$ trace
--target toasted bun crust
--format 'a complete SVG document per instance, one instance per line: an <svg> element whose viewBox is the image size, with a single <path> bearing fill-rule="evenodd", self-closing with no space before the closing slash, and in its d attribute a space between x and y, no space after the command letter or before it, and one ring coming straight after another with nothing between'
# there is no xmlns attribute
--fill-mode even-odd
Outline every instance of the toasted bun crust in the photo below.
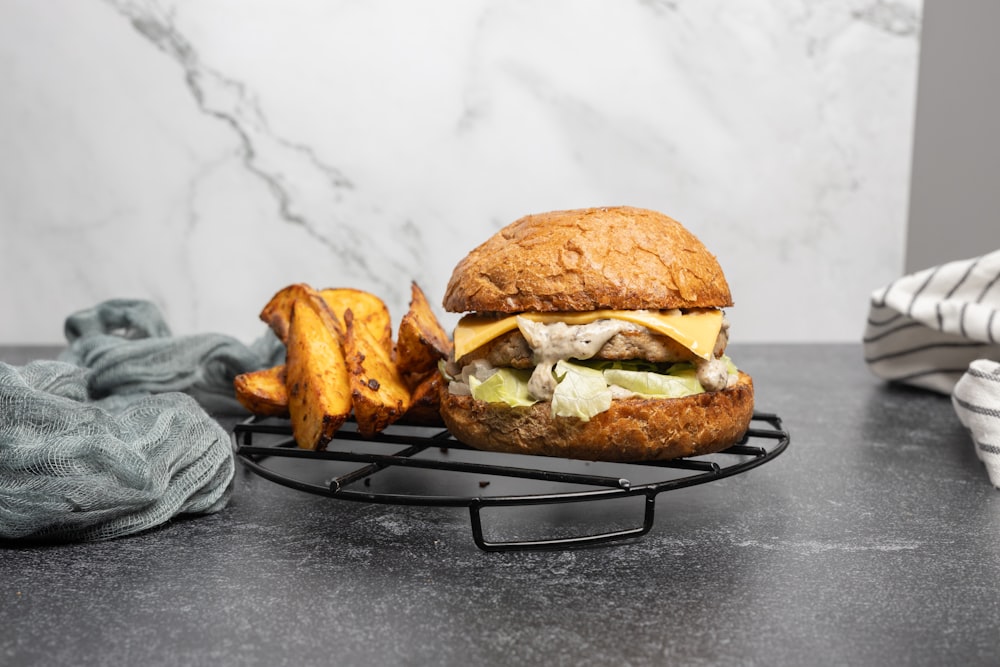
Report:
<svg viewBox="0 0 1000 667"><path fill-rule="evenodd" d="M526 216L508 225L471 252L456 267L446 289L443 306L449 312L587 311L607 308L629 310L732 306L731 292L717 260L696 237L675 220L654 211L629 207L613 207L560 211Z"/></svg>
<svg viewBox="0 0 1000 667"><path fill-rule="evenodd" d="M613 401L610 409L597 415L587 422L574 418L551 417L551 403L545 402L522 408L513 408L501 403L486 403L467 396L453 395L444 386L441 398L441 415L447 427L458 440L478 449L503 452L602 461L639 461L660 460L711 453L724 449L740 440L748 428L753 412L754 396L752 378L740 371L738 383L724 390L673 399L626 399Z"/></svg>

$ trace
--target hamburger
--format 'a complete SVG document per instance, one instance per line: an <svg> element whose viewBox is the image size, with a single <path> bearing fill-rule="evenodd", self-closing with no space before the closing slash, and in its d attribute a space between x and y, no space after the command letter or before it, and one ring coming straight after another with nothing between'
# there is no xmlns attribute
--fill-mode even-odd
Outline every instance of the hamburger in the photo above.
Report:
<svg viewBox="0 0 1000 667"><path fill-rule="evenodd" d="M549 212L520 218L471 251L454 269L442 300L446 312L463 313L453 333L454 353L442 367L441 418L457 440L482 450L605 461L650 461L705 454L727 448L742 438L753 414L753 383L726 355L730 327L723 309L733 305L729 286L716 259L693 234L672 218L654 211L629 207L609 207Z"/></svg>

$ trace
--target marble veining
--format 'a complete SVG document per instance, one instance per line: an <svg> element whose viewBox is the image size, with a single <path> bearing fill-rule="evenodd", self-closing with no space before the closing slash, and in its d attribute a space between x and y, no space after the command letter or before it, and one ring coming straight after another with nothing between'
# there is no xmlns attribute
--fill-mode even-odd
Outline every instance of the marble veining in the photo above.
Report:
<svg viewBox="0 0 1000 667"><path fill-rule="evenodd" d="M130 20L133 26L155 46L180 66L193 98L202 112L225 123L239 140L243 166L260 179L274 198L277 212L282 220L300 226L314 239L344 261L346 271L360 273L378 284L380 294L386 293L398 303L399 283L389 280L417 260L412 254L397 261L390 253L389 272L383 267L373 267L366 255L356 250L373 240L345 217L366 208L366 202L359 198L352 183L334 166L325 164L309 145L294 142L273 132L253 93L242 83L227 77L202 61L194 47L176 27L171 14L155 3L108 0L111 4ZM389 250L407 250L405 243L385 246Z"/></svg>
<svg viewBox="0 0 1000 667"><path fill-rule="evenodd" d="M22 1L0 7L0 80L10 94L0 114L0 250L0 278L33 286L0 294L0 309L20 315L0 327L0 342L57 342L65 315L105 298L127 296L154 299L177 332L220 331L249 340L263 332L256 313L273 292L292 281L367 288L386 298L398 322L415 279L437 304L455 262L499 227L528 212L593 205L628 204L661 209L686 223L718 255L734 291L733 340L857 340L870 291L896 277L902 265L921 12L921 0L786 1L752 4L674 0L414 3L299 0L287 3L161 0L55 1L44 7Z"/></svg>

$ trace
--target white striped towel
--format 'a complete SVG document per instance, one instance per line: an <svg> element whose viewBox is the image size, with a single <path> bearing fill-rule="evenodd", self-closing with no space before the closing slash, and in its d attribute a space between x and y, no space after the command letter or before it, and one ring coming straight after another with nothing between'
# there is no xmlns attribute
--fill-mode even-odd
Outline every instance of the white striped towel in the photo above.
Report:
<svg viewBox="0 0 1000 667"><path fill-rule="evenodd" d="M901 277L873 293L863 341L865 360L873 373L886 380L903 383L951 395L958 417L971 432L978 455L986 465L992 485L1000 487L1000 370L1000 254L1000 250L976 258L951 262Z"/></svg>
<svg viewBox="0 0 1000 667"><path fill-rule="evenodd" d="M977 455L985 465L991 482L994 487L1000 488L1000 363L987 360L976 360L971 363L969 369L956 385L952 395L952 401L961 422L971 433Z"/></svg>

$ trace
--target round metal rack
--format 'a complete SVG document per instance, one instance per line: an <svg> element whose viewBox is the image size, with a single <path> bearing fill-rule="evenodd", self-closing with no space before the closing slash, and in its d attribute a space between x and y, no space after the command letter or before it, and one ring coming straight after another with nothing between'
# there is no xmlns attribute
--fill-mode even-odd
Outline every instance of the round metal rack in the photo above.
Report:
<svg viewBox="0 0 1000 667"><path fill-rule="evenodd" d="M235 454L249 470L276 483L306 492L352 501L387 504L468 507L473 538L478 548L488 551L568 548L640 537L650 531L654 522L656 498L660 493L710 482L745 472L773 459L786 449L790 440L777 414L755 412L750 427L740 442L723 451L709 455L655 462L627 463L596 462L484 452L467 447L439 427L393 426L373 438L362 437L349 422L323 452L297 448L287 420L252 418L236 425L231 436ZM568 504L611 501L620 498L634 498L642 501L642 524L591 528L585 534L532 536L497 539L484 530L483 511L493 508L530 507L564 507ZM599 520L607 514L588 511Z"/></svg>

